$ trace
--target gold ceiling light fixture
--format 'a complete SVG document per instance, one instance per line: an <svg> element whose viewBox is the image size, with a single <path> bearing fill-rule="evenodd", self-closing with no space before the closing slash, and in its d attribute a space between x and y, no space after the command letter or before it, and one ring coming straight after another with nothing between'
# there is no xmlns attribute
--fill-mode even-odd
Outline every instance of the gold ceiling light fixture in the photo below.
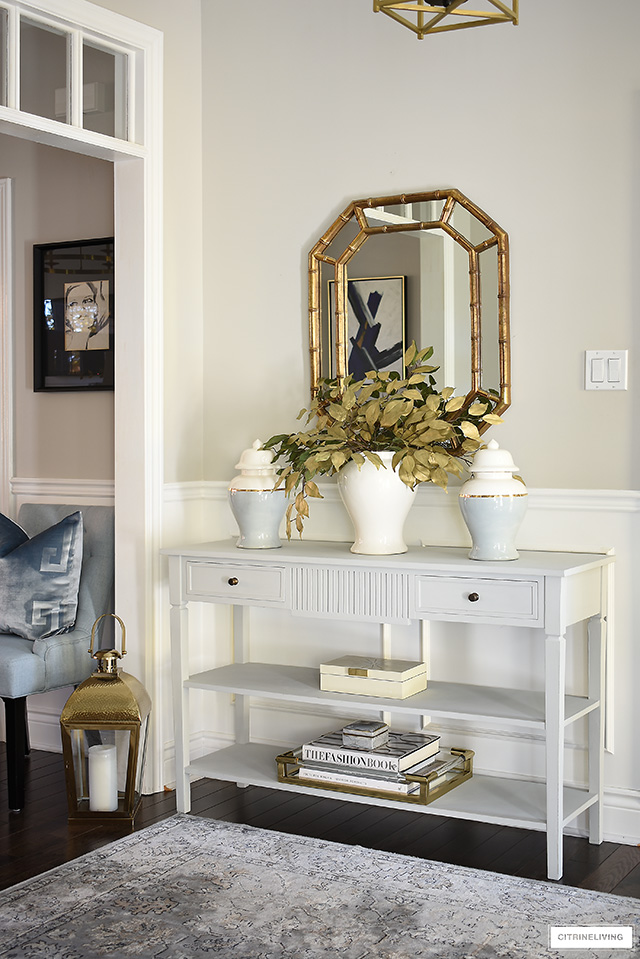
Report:
<svg viewBox="0 0 640 959"><path fill-rule="evenodd" d="M518 0L480 0L483 6L490 4L490 8L482 10L469 8L478 5L478 0L373 0L373 12L381 12L413 31L420 41L428 34L506 22L518 26ZM408 19L413 15L414 19Z"/></svg>

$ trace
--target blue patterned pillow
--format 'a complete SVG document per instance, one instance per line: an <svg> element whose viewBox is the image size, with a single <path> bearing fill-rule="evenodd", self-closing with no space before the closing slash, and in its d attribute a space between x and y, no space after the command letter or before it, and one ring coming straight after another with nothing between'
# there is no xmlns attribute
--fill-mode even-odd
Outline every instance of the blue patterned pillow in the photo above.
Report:
<svg viewBox="0 0 640 959"><path fill-rule="evenodd" d="M11 633L30 640L44 638L68 631L75 625L83 550L83 526L82 513L78 511L30 539L20 527L0 514L0 632Z"/></svg>
<svg viewBox="0 0 640 959"><path fill-rule="evenodd" d="M0 513L0 557L3 557L12 551L18 546L28 541L28 534L17 524L7 517Z"/></svg>

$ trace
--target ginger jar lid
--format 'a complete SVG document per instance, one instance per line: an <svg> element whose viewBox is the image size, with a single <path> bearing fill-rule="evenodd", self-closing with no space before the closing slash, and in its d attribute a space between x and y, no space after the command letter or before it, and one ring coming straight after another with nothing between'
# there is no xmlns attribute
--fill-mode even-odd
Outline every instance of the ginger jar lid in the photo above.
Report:
<svg viewBox="0 0 640 959"><path fill-rule="evenodd" d="M229 486L230 490L272 490L277 480L276 470L273 464L273 451L264 449L261 440L256 439L250 448L243 450L239 461L236 465L236 469L240 469L241 473L233 478Z"/></svg>
<svg viewBox="0 0 640 959"><path fill-rule="evenodd" d="M474 456L470 469L473 474L494 473L514 473L518 468L513 461L511 453L506 450L500 449L499 444L494 440L490 440L485 449L478 450Z"/></svg>

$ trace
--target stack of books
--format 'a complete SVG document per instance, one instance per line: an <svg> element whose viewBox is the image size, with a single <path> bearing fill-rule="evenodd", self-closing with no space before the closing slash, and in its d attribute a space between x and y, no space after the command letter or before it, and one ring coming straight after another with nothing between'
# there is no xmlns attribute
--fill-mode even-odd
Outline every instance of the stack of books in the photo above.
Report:
<svg viewBox="0 0 640 959"><path fill-rule="evenodd" d="M372 790L378 792L409 795L418 791L421 785L406 778L407 774L425 776L437 773L433 786L451 770L460 767L460 757L440 751L439 736L421 733L391 731L385 724L361 721L322 736L301 746L298 765L298 779L324 785L328 788L335 787ZM357 741L365 742L360 746L350 745ZM367 741L375 744L370 747L366 745Z"/></svg>

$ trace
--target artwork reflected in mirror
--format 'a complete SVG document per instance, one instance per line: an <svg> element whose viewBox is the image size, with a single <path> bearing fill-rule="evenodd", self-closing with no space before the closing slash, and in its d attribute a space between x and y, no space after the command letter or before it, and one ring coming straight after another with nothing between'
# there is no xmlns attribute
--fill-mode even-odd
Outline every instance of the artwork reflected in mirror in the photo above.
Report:
<svg viewBox="0 0 640 959"><path fill-rule="evenodd" d="M357 379L363 379L369 371L394 371L404 374L403 357L405 350L405 284L403 276L371 277L349 279L347 289L347 315L348 348L347 371ZM335 298L333 291L334 281L330 281L327 293L330 316Z"/></svg>
<svg viewBox="0 0 640 959"><path fill-rule="evenodd" d="M402 371L400 343L434 347L433 362L440 366L435 378L439 390L449 385L466 397L469 405L476 399L487 399L495 412L501 413L510 405L508 235L485 213L455 188L431 192L353 201L314 246L309 256L309 307L311 386L312 396L321 377L343 378L348 372L359 378L364 368ZM387 321L385 298L380 283L402 280L402 333L383 338Z"/></svg>

